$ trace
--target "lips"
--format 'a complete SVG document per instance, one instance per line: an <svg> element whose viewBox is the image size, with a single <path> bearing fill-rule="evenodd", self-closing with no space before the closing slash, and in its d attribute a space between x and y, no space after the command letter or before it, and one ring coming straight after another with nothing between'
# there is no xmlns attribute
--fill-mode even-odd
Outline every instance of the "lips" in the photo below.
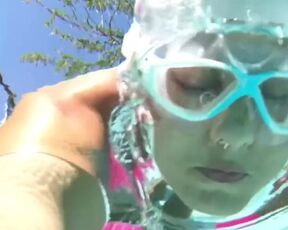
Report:
<svg viewBox="0 0 288 230"><path fill-rule="evenodd" d="M235 183L243 179L249 175L247 173L239 172L240 171L226 170L217 169L202 167L196 167L195 169L203 175L211 180L221 183Z"/></svg>

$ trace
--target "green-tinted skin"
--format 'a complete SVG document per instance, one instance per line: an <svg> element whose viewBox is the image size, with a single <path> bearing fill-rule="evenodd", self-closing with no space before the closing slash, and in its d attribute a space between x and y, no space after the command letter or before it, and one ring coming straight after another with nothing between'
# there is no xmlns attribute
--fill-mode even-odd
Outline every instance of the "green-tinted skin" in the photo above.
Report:
<svg viewBox="0 0 288 230"><path fill-rule="evenodd" d="M265 126L252 101L247 98L243 98L231 106L228 110L214 119L202 122L188 123L173 117L152 102L149 106L155 119L155 158L160 170L167 181L173 188L186 205L193 209L210 214L227 216L241 211L255 194L275 177L280 171L288 160L288 137L275 135ZM220 183L211 180L199 173L194 167L221 168L224 163L236 164L243 172L249 175L236 183ZM259 54L264 51L257 46L267 42L258 37L257 44L249 34L249 39L242 34L233 38L235 43L234 51L236 56L238 51L243 53L243 45L249 48L249 61L253 62L252 54L255 55L255 60L259 59ZM281 111L288 106L287 91L283 90L280 97L268 98L271 108L275 108ZM174 85L173 93L177 94L178 99L188 103L194 103L191 94L185 94L180 87ZM283 84L268 87L268 93L278 97L278 89L284 85ZM224 139L231 146L226 150L217 143L219 139ZM191 52L186 47L184 52ZM266 66L265 71L270 68Z"/></svg>

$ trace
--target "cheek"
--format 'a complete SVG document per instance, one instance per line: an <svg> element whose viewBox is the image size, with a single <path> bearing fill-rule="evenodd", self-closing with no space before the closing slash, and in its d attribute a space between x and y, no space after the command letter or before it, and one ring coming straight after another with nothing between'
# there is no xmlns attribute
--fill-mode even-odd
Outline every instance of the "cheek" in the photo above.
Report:
<svg viewBox="0 0 288 230"><path fill-rule="evenodd" d="M288 137L283 135L277 135L273 134L270 130L268 130L266 126L263 125L259 127L259 128L257 131L258 134L255 142L255 146L259 145L260 146L266 146L268 145L272 147L277 147L280 145L287 145L284 147L282 147L287 149L288 145Z"/></svg>
<svg viewBox="0 0 288 230"><path fill-rule="evenodd" d="M157 156L160 158L167 158L167 160L177 160L177 158L181 158L189 147L191 142L190 138L187 136L179 134L180 129L179 131L174 127L173 127L167 125L163 126L155 126L155 142L154 140L155 148L155 156Z"/></svg>
<svg viewBox="0 0 288 230"><path fill-rule="evenodd" d="M269 183L276 179L280 176L279 174L286 164L288 159L288 155L286 151L275 149L271 148L269 152L269 150L265 150L257 152L255 155L256 156L253 161L249 161L252 165L254 160L254 170L255 170L252 176L253 180L253 184L251 187L251 189L263 188L265 186Z"/></svg>
<svg viewBox="0 0 288 230"><path fill-rule="evenodd" d="M203 155L202 152L206 152L205 149L207 149L208 138L209 122L196 122L194 123L185 121L175 117L171 116L164 111L157 107L154 107L154 112L157 111L158 120L154 120L154 143L155 151L154 155L157 156L158 160L165 162L165 164L170 165L177 163L181 165L192 159L196 161Z"/></svg>
<svg viewBox="0 0 288 230"><path fill-rule="evenodd" d="M180 175L184 172L180 171L189 165L203 161L204 154L202 154L207 145L204 137L203 128L198 130L198 132L192 131L189 129L187 129L187 123L185 128L181 128L181 125L175 123L167 120L163 121L155 125L154 154L157 165L158 164L160 171L166 172L166 170L168 174L173 168L176 173Z"/></svg>
<svg viewBox="0 0 288 230"><path fill-rule="evenodd" d="M282 169L284 169L284 167L286 164L288 159L288 155L287 151L282 150L278 151L280 150L272 152L266 154L270 156L263 160L263 165L262 167L263 173L268 173L265 175L272 177L271 179L277 175L280 171Z"/></svg>

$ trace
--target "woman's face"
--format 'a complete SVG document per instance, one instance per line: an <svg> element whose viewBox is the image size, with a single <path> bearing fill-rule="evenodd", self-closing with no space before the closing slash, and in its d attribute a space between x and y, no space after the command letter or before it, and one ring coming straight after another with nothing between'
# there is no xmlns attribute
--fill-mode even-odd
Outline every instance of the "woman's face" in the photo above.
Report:
<svg viewBox="0 0 288 230"><path fill-rule="evenodd" d="M278 174L288 160L288 136L281 136L273 134L263 122L252 99L242 98L236 102L227 110L213 119L201 122L189 123L171 115L152 101L149 105L155 120L155 159L165 179L187 206L202 212L215 215L232 215L242 210L252 197ZM173 93L180 102L190 104L195 103L191 95L184 92L187 88L180 85L175 81L170 84ZM245 39L241 36L232 38L241 43L239 54L243 55L243 46ZM276 100L269 103L281 104L281 112L284 106L288 106L288 99L283 104L283 96L281 93L281 102ZM278 88L275 84L268 89L273 91ZM197 82L186 81L188 85L194 83L197 87ZM248 43L256 42L252 39L247 39ZM255 49L255 59L260 58L256 53ZM249 55L253 53L250 45ZM263 49L258 51L263 54ZM254 60L250 55L249 60ZM233 52L237 52L236 47ZM280 83L279 87L284 86Z"/></svg>
<svg viewBox="0 0 288 230"><path fill-rule="evenodd" d="M253 196L259 190L275 177L285 164L288 158L287 148L288 146L288 138L277 137L269 132L259 120L249 120L248 116L245 112L245 106L244 102L240 101L225 113L212 120L204 122L191 124L186 123L159 112L157 113L158 119L155 123L155 159L163 176L179 196L191 209L195 209L206 213L218 215L226 215L233 214L241 210ZM231 145L226 150L223 145L217 143L221 138Z"/></svg>

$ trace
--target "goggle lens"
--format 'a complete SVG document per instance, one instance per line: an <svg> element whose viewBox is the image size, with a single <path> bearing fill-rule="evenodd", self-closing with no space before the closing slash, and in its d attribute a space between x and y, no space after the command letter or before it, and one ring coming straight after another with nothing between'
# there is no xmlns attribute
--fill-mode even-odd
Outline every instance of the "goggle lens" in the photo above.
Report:
<svg viewBox="0 0 288 230"><path fill-rule="evenodd" d="M271 116L274 121L278 123L282 123L286 121L288 113L288 77L276 76L262 83L260 87L263 99L264 99L265 104L270 116Z"/></svg>
<svg viewBox="0 0 288 230"><path fill-rule="evenodd" d="M228 68L223 68L215 66L206 66L198 65L188 66L174 66L169 65L164 67L158 66L155 70L153 78L156 82L156 91L158 95L166 105L170 104L179 111L183 111L187 114L191 114L191 121L193 116L197 116L194 121L203 120L198 117L209 117L210 115L205 116L205 114L214 114L216 106L227 99L227 101L231 101L231 95L238 91L239 91L239 85L243 84L239 78L233 71ZM269 123L273 122L272 126L277 125L280 129L284 129L288 128L287 120L288 114L288 76L272 76L263 81L258 87L260 93L268 114L263 117ZM260 75L247 75L247 77L256 78ZM247 93L246 97L254 94ZM259 103L257 98L255 104ZM262 114L263 115L263 109L260 109Z"/></svg>
<svg viewBox="0 0 288 230"><path fill-rule="evenodd" d="M198 113L199 112L207 112L221 100L226 97L229 92L237 85L237 80L231 72L222 69L211 67L174 67L165 69L159 72L164 76L159 78L158 86L162 96L171 102L176 106L189 111Z"/></svg>

